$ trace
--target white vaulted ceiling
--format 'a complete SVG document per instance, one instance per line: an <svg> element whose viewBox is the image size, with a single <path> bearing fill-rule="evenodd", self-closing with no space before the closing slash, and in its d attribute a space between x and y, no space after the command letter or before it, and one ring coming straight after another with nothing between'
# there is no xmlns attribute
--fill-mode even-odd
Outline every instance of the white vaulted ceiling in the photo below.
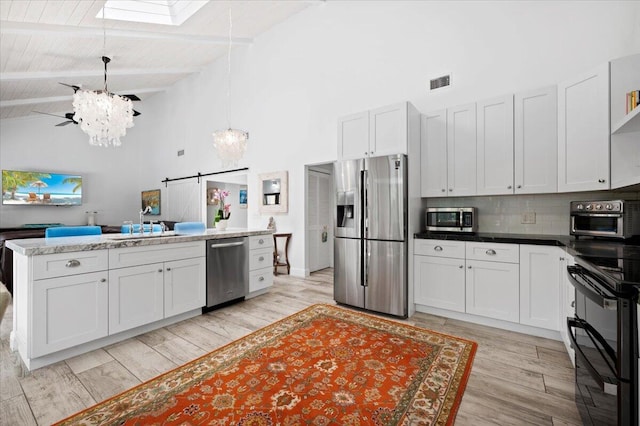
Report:
<svg viewBox="0 0 640 426"><path fill-rule="evenodd" d="M59 82L76 85L92 90L103 89L104 70L101 58L105 52L111 59L108 70L108 85L110 91L121 94L137 94L143 101L150 96L171 86L179 80L201 70L208 64L227 52L228 45L229 5L233 16L232 40L234 46L251 44L256 37L311 5L315 1L210 1L180 26L175 26L111 20L105 20L106 48L103 48L103 20L96 17L104 4L105 0L0 0L0 119L32 115L37 111L59 114L70 112L73 89L63 86ZM143 112L143 104L136 103L135 108Z"/></svg>

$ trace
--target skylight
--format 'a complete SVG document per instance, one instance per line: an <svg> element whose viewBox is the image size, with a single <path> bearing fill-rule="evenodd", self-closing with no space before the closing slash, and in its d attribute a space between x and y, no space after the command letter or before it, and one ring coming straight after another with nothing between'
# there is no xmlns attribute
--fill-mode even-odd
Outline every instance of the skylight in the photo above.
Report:
<svg viewBox="0 0 640 426"><path fill-rule="evenodd" d="M210 0L107 0L104 7L104 16L106 19L179 26L206 4ZM95 17L102 18L103 13L102 8Z"/></svg>

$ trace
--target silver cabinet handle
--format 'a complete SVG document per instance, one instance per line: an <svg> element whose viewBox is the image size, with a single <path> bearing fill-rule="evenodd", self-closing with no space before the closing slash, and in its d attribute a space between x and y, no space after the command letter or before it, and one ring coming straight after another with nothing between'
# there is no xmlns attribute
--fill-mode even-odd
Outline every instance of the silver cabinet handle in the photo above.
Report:
<svg viewBox="0 0 640 426"><path fill-rule="evenodd" d="M452 192L454 190L451 188L449 188L449 192Z"/></svg>
<svg viewBox="0 0 640 426"><path fill-rule="evenodd" d="M519 189L522 188L522 185L517 185L518 190Z"/></svg>
<svg viewBox="0 0 640 426"><path fill-rule="evenodd" d="M565 258L564 257L560 257L559 260L561 261L565 261Z"/></svg>
<svg viewBox="0 0 640 426"><path fill-rule="evenodd" d="M443 248L442 247L438 245L439 246L435 246L434 249L436 251L443 251Z"/></svg>
<svg viewBox="0 0 640 426"><path fill-rule="evenodd" d="M260 276L258 280L260 281L264 281L264 277L262 276Z"/></svg>
<svg viewBox="0 0 640 426"><path fill-rule="evenodd" d="M575 300L571 302L571 307L574 308L575 308Z"/></svg>
<svg viewBox="0 0 640 426"><path fill-rule="evenodd" d="M161 273L164 271L162 269L157 269L159 270L156 272Z"/></svg>
<svg viewBox="0 0 640 426"><path fill-rule="evenodd" d="M460 264L459 269L463 269L464 267L465 266L461 265Z"/></svg>
<svg viewBox="0 0 640 426"><path fill-rule="evenodd" d="M472 266L468 266L468 269L472 269Z"/></svg>
<svg viewBox="0 0 640 426"><path fill-rule="evenodd" d="M264 260L264 256L260 256L258 259L259 261L263 261Z"/></svg>
<svg viewBox="0 0 640 426"><path fill-rule="evenodd" d="M261 239L257 242L259 242L259 244L264 244L264 239Z"/></svg>
<svg viewBox="0 0 640 426"><path fill-rule="evenodd" d="M171 268L169 267L165 269L168 271L171 271Z"/></svg>
<svg viewBox="0 0 640 426"><path fill-rule="evenodd" d="M488 255L492 255L490 256L496 255L496 251L492 249L490 249L486 251L487 256Z"/></svg>
<svg viewBox="0 0 640 426"><path fill-rule="evenodd" d="M80 266L81 262L75 259L70 259L65 265L65 267L76 267Z"/></svg>
<svg viewBox="0 0 640 426"><path fill-rule="evenodd" d="M445 192L447 191L443 188L442 190L441 188L441 192Z"/></svg>
<svg viewBox="0 0 640 426"><path fill-rule="evenodd" d="M107 281L105 278L103 278L99 281L103 283Z"/></svg>
<svg viewBox="0 0 640 426"><path fill-rule="evenodd" d="M605 179L599 179L598 182L601 183L605 183L606 182Z"/></svg>
<svg viewBox="0 0 640 426"><path fill-rule="evenodd" d="M508 185L507 189L512 189L512 185Z"/></svg>

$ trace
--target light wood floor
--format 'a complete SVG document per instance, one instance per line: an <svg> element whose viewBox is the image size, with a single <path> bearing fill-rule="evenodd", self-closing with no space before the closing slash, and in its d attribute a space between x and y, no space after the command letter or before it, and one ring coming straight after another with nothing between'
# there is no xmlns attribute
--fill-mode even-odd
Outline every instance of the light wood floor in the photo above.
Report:
<svg viewBox="0 0 640 426"><path fill-rule="evenodd" d="M0 425L48 425L164 372L255 330L315 303L332 303L332 269L327 269L313 274L307 279L278 275L272 290L267 294L70 359L29 373L21 370L17 354L10 352L8 339L11 326L11 314L9 309L0 327ZM570 361L561 342L516 333L425 314L418 313L407 321L412 324L474 340L479 345L472 371L456 420L456 425L581 425L574 402L573 371Z"/></svg>

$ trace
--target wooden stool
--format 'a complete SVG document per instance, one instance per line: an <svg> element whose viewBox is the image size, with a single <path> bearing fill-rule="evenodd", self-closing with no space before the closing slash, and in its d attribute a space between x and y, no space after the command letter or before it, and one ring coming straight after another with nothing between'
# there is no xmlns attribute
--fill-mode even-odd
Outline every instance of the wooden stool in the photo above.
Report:
<svg viewBox="0 0 640 426"><path fill-rule="evenodd" d="M288 252L289 242L292 235L291 233L273 233L274 245L273 263L274 269L274 275L278 275L278 270L277 270L279 266L286 266L287 270L287 274L290 274L290 264L288 258ZM285 244L283 253L284 261L283 261L278 253L278 247L277 240L279 238L285 238Z"/></svg>

